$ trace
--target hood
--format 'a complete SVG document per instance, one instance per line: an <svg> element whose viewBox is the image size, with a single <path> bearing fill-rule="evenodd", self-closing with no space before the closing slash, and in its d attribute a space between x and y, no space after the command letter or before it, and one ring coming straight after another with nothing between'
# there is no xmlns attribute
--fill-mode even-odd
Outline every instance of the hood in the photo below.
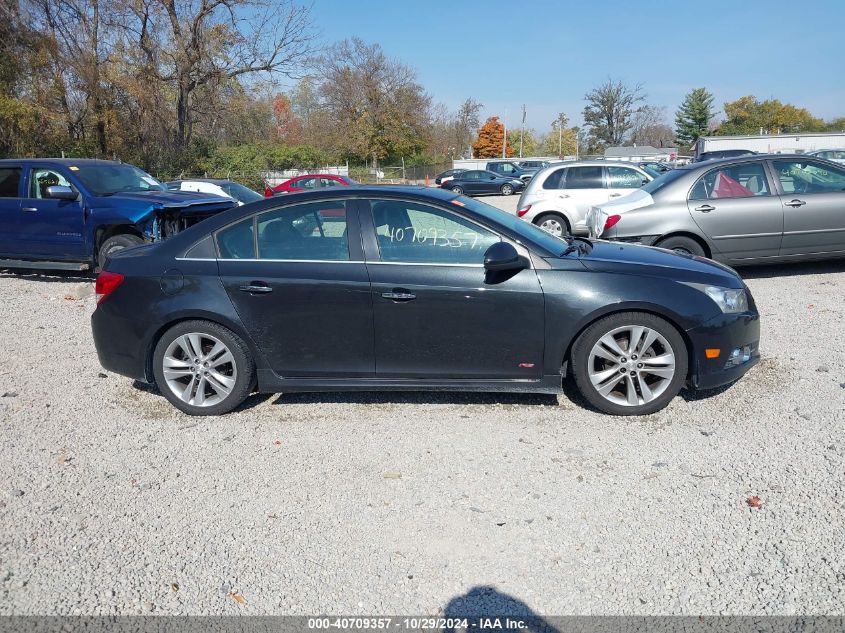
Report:
<svg viewBox="0 0 845 633"><path fill-rule="evenodd" d="M744 284L738 274L731 268L706 258L680 254L670 250L633 244L595 240L591 252L580 257L580 261L587 269L597 272L606 272L668 278L675 280L709 284L730 288L743 288ZM555 268L554 260L549 260Z"/></svg>
<svg viewBox="0 0 845 633"><path fill-rule="evenodd" d="M125 211L142 211L147 212L159 209L180 209L182 214L205 213L221 211L235 206L235 202L232 198L218 196L211 194L197 192L174 190L164 191L135 191L119 192L109 196L98 197L98 206L119 208Z"/></svg>

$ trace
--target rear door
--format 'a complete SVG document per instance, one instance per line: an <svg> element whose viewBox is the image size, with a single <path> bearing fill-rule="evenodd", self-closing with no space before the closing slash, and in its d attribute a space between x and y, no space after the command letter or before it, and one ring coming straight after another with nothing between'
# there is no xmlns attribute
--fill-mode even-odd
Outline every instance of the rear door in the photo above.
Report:
<svg viewBox="0 0 845 633"><path fill-rule="evenodd" d="M283 377L372 377L374 370L374 338L370 284L363 258L356 212L346 198L281 206L247 218L216 233L220 277L243 323L276 374Z"/></svg>
<svg viewBox="0 0 845 633"><path fill-rule="evenodd" d="M783 212L783 237L780 254L784 256L820 254L845 251L845 168L806 158L772 160L771 164L778 183Z"/></svg>
<svg viewBox="0 0 845 633"><path fill-rule="evenodd" d="M609 166L605 167L607 171L608 199L611 200L627 195L643 186L648 180L644 175L637 170L629 167L621 166Z"/></svg>
<svg viewBox="0 0 845 633"><path fill-rule="evenodd" d="M26 188L26 197L22 200L19 232L20 248L22 253L43 258L53 258L59 260L78 260L87 259L85 237L85 220L82 195L78 195L75 200L64 200L49 198L47 194L48 187L55 185L69 187L76 189L64 169L35 163L29 167Z"/></svg>
<svg viewBox="0 0 845 633"><path fill-rule="evenodd" d="M22 201L23 171L23 165L4 163L0 167L0 255L16 256L20 254L20 245L18 235Z"/></svg>
<svg viewBox="0 0 845 633"><path fill-rule="evenodd" d="M484 253L490 245L501 240L501 236L462 215L459 210L412 200L380 199L361 200L362 229L372 287L375 330L376 375L383 378L507 380L541 378L544 344L544 298L535 270L525 269L513 274L486 273L483 264Z"/></svg>
<svg viewBox="0 0 845 633"><path fill-rule="evenodd" d="M565 180L560 182L565 190L562 195L569 207L574 209L577 215L576 222L584 217L590 206L598 205L608 201L609 195L606 185L602 166L573 166L566 169Z"/></svg>
<svg viewBox="0 0 845 633"><path fill-rule="evenodd" d="M736 262L777 256L780 250L784 224L783 210L779 199L773 192L763 161L721 165L703 174L690 191L687 205L692 218L718 252L728 260Z"/></svg>

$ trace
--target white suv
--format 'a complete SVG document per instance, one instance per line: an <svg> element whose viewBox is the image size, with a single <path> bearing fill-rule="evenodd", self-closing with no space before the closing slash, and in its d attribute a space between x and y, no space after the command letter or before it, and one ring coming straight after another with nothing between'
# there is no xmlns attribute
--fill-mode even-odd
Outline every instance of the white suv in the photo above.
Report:
<svg viewBox="0 0 845 633"><path fill-rule="evenodd" d="M629 163L600 161L577 161L555 164L541 170L532 178L519 200L517 214L520 218L534 223L553 235L560 236L570 233L587 235L589 231L586 222L586 215L591 206L599 205L626 195L636 190L653 179L646 171Z"/></svg>

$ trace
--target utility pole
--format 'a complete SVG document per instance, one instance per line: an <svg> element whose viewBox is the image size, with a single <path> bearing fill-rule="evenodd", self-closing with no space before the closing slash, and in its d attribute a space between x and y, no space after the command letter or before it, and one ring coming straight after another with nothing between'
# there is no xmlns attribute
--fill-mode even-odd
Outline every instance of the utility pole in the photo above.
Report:
<svg viewBox="0 0 845 633"><path fill-rule="evenodd" d="M506 124L507 112L506 108L503 121L502 120L503 126L503 138L502 159L506 158L507 136L507 128Z"/></svg>
<svg viewBox="0 0 845 633"><path fill-rule="evenodd" d="M524 103L522 106L522 124L520 138L520 144L519 157L522 158L523 156L523 142L525 127L526 111L526 107Z"/></svg>

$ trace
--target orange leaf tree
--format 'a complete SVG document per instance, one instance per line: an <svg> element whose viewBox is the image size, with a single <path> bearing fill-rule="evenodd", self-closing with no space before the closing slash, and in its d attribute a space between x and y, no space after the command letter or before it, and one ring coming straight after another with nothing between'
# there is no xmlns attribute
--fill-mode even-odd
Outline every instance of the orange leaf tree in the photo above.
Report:
<svg viewBox="0 0 845 633"><path fill-rule="evenodd" d="M499 121L498 117L494 116L488 118L478 131L478 135L472 146L475 157L480 158L494 158L502 156L502 146L504 141L505 131L504 124ZM505 155L509 157L514 155L508 138Z"/></svg>

